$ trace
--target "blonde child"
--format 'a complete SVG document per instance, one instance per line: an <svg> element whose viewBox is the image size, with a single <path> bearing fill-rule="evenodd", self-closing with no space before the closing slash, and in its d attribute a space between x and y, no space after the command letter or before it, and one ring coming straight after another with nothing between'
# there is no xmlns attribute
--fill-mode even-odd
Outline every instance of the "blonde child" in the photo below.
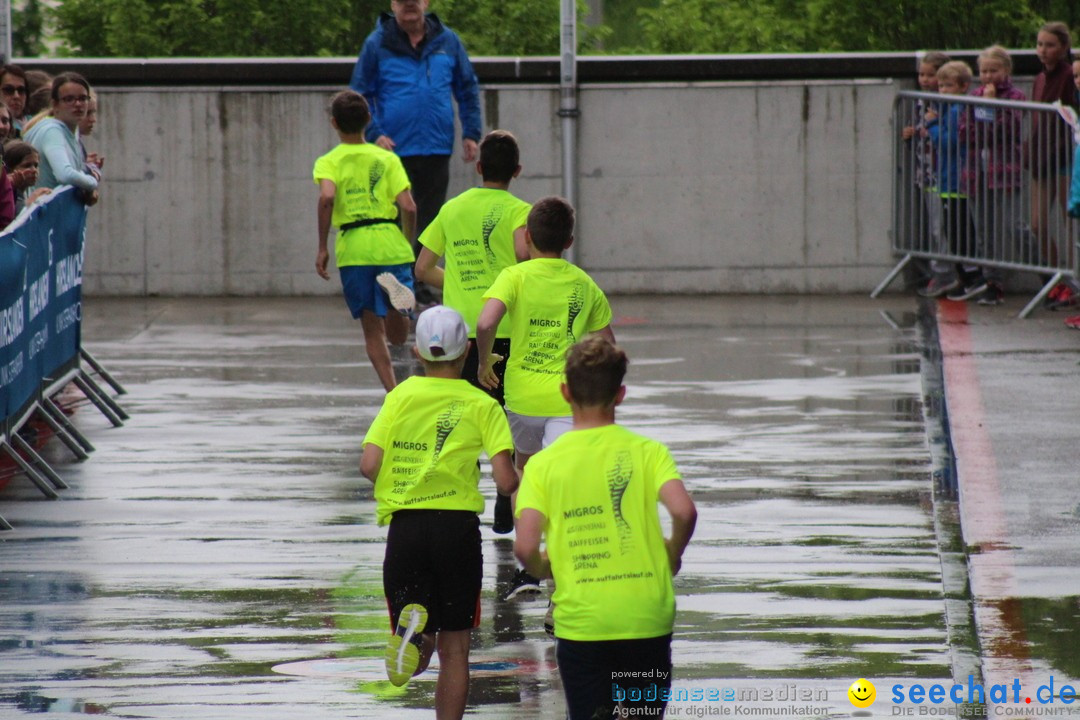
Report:
<svg viewBox="0 0 1080 720"><path fill-rule="evenodd" d="M938 201L942 216L943 242L936 250L942 254L966 255L970 253L971 223L966 194L962 190L960 177L967 164L967 149L960 143L959 126L964 106L959 103L942 103L924 113L924 121L936 161ZM977 279L965 271L962 265L934 259L931 264L934 274L929 283L919 294L924 297L939 297ZM939 92L943 95L963 96L967 94L972 80L972 69L962 61L951 61L942 66L937 73Z"/></svg>
<svg viewBox="0 0 1080 720"><path fill-rule="evenodd" d="M1022 113L1016 109L977 105L966 110L960 119L960 139L968 146L971 159L962 174L962 186L968 198L976 240L976 256L992 259L1013 259L1013 248L1023 247L1030 235L1023 213L1022 186ZM1011 83L1012 61L1006 49L996 44L982 51L978 57L979 84L972 95L989 99L1023 101L1027 97ZM974 279L947 297L952 300L976 299L981 305L998 305L1004 300L1000 272L992 266L980 267L973 264L964 266Z"/></svg>

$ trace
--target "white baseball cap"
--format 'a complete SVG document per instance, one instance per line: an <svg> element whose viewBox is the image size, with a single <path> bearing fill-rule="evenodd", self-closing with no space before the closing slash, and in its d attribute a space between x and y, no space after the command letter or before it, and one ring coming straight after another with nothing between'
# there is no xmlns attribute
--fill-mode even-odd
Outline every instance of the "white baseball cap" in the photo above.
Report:
<svg viewBox="0 0 1080 720"><path fill-rule="evenodd" d="M425 310L418 318L415 331L417 349L421 357L429 361L450 361L458 358L467 350L469 339L467 325L459 312L443 305L438 305Z"/></svg>

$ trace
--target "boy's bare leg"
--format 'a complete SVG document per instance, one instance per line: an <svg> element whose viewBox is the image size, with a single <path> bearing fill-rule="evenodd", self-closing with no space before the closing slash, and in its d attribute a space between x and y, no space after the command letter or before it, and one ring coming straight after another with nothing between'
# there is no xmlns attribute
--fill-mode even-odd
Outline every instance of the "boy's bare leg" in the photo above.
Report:
<svg viewBox="0 0 1080 720"><path fill-rule="evenodd" d="M367 355L387 393L397 385L386 340L386 334L384 320L371 311L364 310L361 319Z"/></svg>
<svg viewBox="0 0 1080 720"><path fill-rule="evenodd" d="M442 631L438 633L438 652L440 664L435 695L436 720L461 720L466 707L469 683L469 674L468 661L471 630L461 631Z"/></svg>
<svg viewBox="0 0 1080 720"><path fill-rule="evenodd" d="M424 672L428 668L431 658L436 646L436 641L437 637L436 633L422 633L419 651L419 661L417 669L414 673L414 677Z"/></svg>
<svg viewBox="0 0 1080 720"><path fill-rule="evenodd" d="M409 317L391 309L387 314L385 321L386 336L392 345L402 345L406 343L410 329Z"/></svg>

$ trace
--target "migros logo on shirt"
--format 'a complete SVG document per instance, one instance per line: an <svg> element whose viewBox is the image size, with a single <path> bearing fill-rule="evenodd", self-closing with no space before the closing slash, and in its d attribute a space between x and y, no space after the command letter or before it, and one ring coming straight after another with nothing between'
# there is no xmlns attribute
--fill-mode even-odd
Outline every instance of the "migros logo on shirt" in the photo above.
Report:
<svg viewBox="0 0 1080 720"><path fill-rule="evenodd" d="M604 513L603 507L598 505L594 505L592 506L583 506L564 511L564 519L568 519L577 518L594 515L599 515Z"/></svg>
<svg viewBox="0 0 1080 720"><path fill-rule="evenodd" d="M392 444L393 449L397 450L416 451L428 451L428 442L422 442L394 440Z"/></svg>

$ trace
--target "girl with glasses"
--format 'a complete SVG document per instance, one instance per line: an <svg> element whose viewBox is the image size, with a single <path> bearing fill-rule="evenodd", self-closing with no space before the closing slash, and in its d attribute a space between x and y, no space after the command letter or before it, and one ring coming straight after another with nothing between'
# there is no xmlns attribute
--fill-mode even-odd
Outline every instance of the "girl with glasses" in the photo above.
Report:
<svg viewBox="0 0 1080 720"><path fill-rule="evenodd" d="M96 204L99 173L92 169L87 171L77 133L79 125L85 117L90 102L90 88L88 83L81 75L74 73L63 73L55 78L52 84L50 116L32 124L26 132L26 140L40 152L40 163L37 187L53 188L62 185L73 185L80 189L80 197L89 205Z"/></svg>

